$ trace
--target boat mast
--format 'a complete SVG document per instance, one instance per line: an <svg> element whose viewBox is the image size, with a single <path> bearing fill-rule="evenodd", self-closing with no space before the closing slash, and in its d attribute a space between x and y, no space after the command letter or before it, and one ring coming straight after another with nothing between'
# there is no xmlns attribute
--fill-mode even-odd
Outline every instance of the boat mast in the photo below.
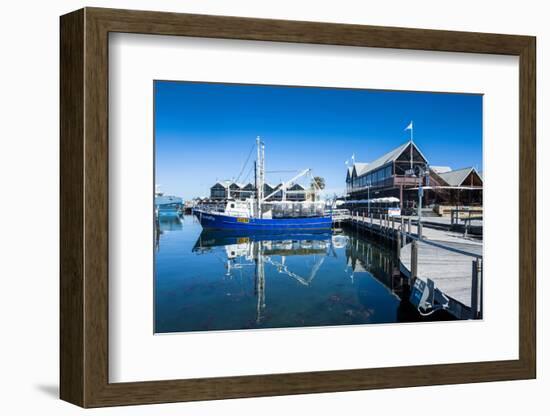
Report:
<svg viewBox="0 0 550 416"><path fill-rule="evenodd" d="M258 217L261 218L262 216L261 204L263 199L264 193L264 179L265 174L264 157L264 145L261 141L260 136L257 136L256 140L257 148L256 174L256 185L257 201Z"/></svg>

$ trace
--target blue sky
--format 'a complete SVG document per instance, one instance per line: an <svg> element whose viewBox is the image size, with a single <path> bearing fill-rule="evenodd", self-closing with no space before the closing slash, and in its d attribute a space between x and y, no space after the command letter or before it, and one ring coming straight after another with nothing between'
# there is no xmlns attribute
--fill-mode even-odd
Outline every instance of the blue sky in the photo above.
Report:
<svg viewBox="0 0 550 416"><path fill-rule="evenodd" d="M155 81L155 142L156 182L165 193L177 195L186 199L209 195L209 188L218 180L237 178L257 136L261 136L266 145L266 171L297 171L312 167L314 175L325 177L327 194L342 193L345 188L346 162L354 153L356 162L370 162L409 139L409 131L403 131L410 121L414 120L414 140L431 164L460 168L472 165L482 172L482 95L344 89ZM295 172L267 173L267 181L274 183L290 179ZM240 180L254 181L253 172L246 178L250 165L245 168Z"/></svg>

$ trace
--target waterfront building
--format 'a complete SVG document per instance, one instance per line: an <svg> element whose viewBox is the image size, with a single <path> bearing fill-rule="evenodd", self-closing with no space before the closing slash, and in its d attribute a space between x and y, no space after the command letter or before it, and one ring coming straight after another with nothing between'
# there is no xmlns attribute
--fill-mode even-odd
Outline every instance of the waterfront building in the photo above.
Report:
<svg viewBox="0 0 550 416"><path fill-rule="evenodd" d="M241 199L241 195L249 192L248 187L251 184L246 185L235 182L228 180L219 181L210 188L210 198L213 200L220 200L218 201L229 199L227 198Z"/></svg>
<svg viewBox="0 0 550 416"><path fill-rule="evenodd" d="M307 198L307 193L305 187L297 183L287 188L285 198L288 201L305 201ZM281 183L273 187L270 187L271 189L270 193L278 189L280 190L275 193L272 197L267 200L270 201L282 201L283 199L282 186L284 185ZM270 195L264 192L264 195Z"/></svg>
<svg viewBox="0 0 550 416"><path fill-rule="evenodd" d="M230 198L240 200L245 200L255 195L255 186L251 183L246 184L246 185L228 180L216 182L210 189L210 199L214 201L225 201ZM295 183L286 190L286 200L293 201L304 201L307 199L308 193L302 185ZM282 187L282 184L272 185L274 184L264 183L263 187L265 197L276 191L277 189ZM281 201L283 196L281 189L268 199L268 201Z"/></svg>
<svg viewBox="0 0 550 416"><path fill-rule="evenodd" d="M483 181L481 176L474 167L453 170L447 166L431 166L428 159L414 142L409 141L368 163L356 162L347 169L346 180L347 200L356 202L390 197L399 198L401 210L405 212L414 210L418 203L419 186L423 188L422 203L423 207L432 207L436 205L469 206L482 206L482 195Z"/></svg>
<svg viewBox="0 0 550 416"><path fill-rule="evenodd" d="M253 183L249 183L242 187L239 194L239 199L243 199L244 200L253 197L255 193L255 187Z"/></svg>
<svg viewBox="0 0 550 416"><path fill-rule="evenodd" d="M294 201L306 201L308 192L307 194L305 187L297 183L296 183L287 189L287 200Z"/></svg>

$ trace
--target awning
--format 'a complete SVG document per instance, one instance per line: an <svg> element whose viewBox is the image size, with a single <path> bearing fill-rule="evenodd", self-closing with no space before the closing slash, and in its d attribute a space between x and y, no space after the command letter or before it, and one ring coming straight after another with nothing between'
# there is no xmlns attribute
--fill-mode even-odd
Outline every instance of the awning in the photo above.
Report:
<svg viewBox="0 0 550 416"><path fill-rule="evenodd" d="M400 199L395 197L384 197L380 198L370 199L352 200L348 200L344 202L348 203L396 203L400 202Z"/></svg>
<svg viewBox="0 0 550 416"><path fill-rule="evenodd" d="M434 186L436 187L430 186L423 186L422 189L427 190L448 189L469 190L482 190L483 188L484 187L464 186ZM406 188L403 190L417 190L420 188L416 187L412 187L414 188Z"/></svg>

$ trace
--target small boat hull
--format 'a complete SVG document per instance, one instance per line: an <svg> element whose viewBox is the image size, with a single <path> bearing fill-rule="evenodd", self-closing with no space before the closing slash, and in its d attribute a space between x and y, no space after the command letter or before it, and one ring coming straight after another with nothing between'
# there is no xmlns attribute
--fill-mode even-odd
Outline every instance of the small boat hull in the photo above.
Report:
<svg viewBox="0 0 550 416"><path fill-rule="evenodd" d="M158 207L156 211L159 218L176 218L181 216L181 211L176 207L161 207L163 208Z"/></svg>
<svg viewBox="0 0 550 416"><path fill-rule="evenodd" d="M172 196L155 196L155 207L156 215L160 218L172 218L180 216L182 211L183 203L182 199L178 197Z"/></svg>
<svg viewBox="0 0 550 416"><path fill-rule="evenodd" d="M221 213L200 211L196 209L195 213L201 224L204 229L229 230L258 231L266 231L275 232L293 230L330 230L332 226L332 218L329 216L313 217L291 218L279 218L271 219L251 218L237 217L225 215Z"/></svg>

